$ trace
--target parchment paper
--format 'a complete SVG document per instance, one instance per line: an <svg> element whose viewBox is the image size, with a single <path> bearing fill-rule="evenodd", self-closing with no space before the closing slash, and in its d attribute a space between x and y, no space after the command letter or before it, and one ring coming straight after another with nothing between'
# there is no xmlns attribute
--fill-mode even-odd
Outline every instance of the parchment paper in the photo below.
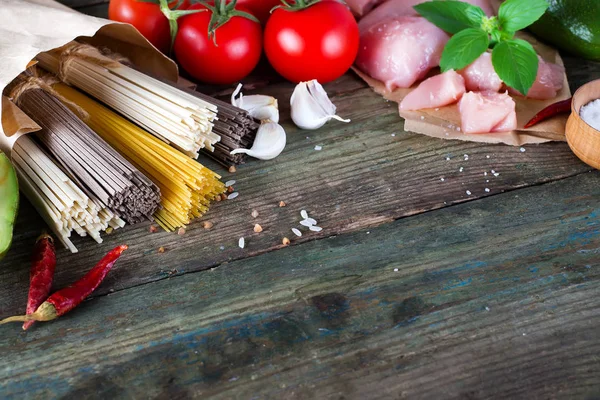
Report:
<svg viewBox="0 0 600 400"><path fill-rule="evenodd" d="M81 14L52 0L0 0L0 93L15 78L29 66L37 54L63 46L76 38L100 47L106 47L127 57L137 68L146 73L176 82L178 78L178 70L176 64L154 47L132 26ZM0 149L8 154L16 141L21 135L41 129L6 98L2 96L0 135Z"/></svg>
<svg viewBox="0 0 600 400"><path fill-rule="evenodd" d="M516 146L553 141L566 141L565 130L568 115L561 115L541 123L529 129L523 129L524 125L538 112L547 106L558 101L568 99L571 95L566 74L563 79L563 88L554 99L546 100L540 100L528 99L521 96L511 96L515 100L518 125L518 129L510 132L500 133L466 134L457 130L460 126L460 115L456 104L440 108L415 111L399 111L401 117L405 119L405 130L439 138L490 143L503 143ZM418 85L418 83L409 89L397 89L392 92L385 89L385 85L381 82L368 76L356 68L352 69L379 94L388 100L400 103L405 96ZM558 51L538 41L531 35L524 33L519 33L519 37L530 42L538 53L543 59L560 65L564 65ZM491 2L497 11L500 2ZM435 73L439 73L438 69Z"/></svg>

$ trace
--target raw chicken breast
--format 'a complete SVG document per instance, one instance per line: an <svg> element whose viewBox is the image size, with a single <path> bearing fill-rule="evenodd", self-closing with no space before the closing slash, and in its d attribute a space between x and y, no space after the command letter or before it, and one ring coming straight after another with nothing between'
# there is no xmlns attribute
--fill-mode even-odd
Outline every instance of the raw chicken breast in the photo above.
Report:
<svg viewBox="0 0 600 400"><path fill-rule="evenodd" d="M457 102L465 92L465 82L462 76L453 70L450 70L442 74L431 77L424 81L404 98L400 104L400 110L405 111L420 110L420 109L440 107L448 105Z"/></svg>
<svg viewBox="0 0 600 400"><path fill-rule="evenodd" d="M563 81L565 70L562 66L555 64L546 62L539 56L539 60L538 72L534 83L528 92L526 97L534 99L543 100L554 98L563 86ZM510 89L511 93L522 95L521 93L513 89Z"/></svg>
<svg viewBox="0 0 600 400"><path fill-rule="evenodd" d="M470 65L458 72L464 77L466 89L470 91L492 91L496 92L500 91L503 83L495 71L491 59L491 53L485 51L481 56Z"/></svg>
<svg viewBox="0 0 600 400"><path fill-rule="evenodd" d="M504 132L516 129L517 123L514 100L507 93L485 92L468 92L463 95L458 105L461 118L461 128L464 133L477 133Z"/></svg>
<svg viewBox="0 0 600 400"><path fill-rule="evenodd" d="M380 1L379 3L383 3L364 16L359 22L359 28L361 33L368 30L374 25L376 25L383 21L403 16L420 16L412 7L428 0L389 0L384 2ZM490 5L489 0L463 0L466 2L481 7L488 16L492 16L494 13L492 8ZM361 0L357 0L356 3L361 2ZM351 0L347 3L350 4ZM368 2L363 0L362 2Z"/></svg>
<svg viewBox="0 0 600 400"><path fill-rule="evenodd" d="M438 66L442 51L449 37L446 33L421 17L400 17L371 27L368 31L361 35L359 52L356 61L356 66L362 71L372 77L383 82L387 90L391 91L398 87L403 88L411 87L417 81L424 78L431 69Z"/></svg>
<svg viewBox="0 0 600 400"><path fill-rule="evenodd" d="M384 0L346 0L347 4L355 15L360 16L367 14L370 11L376 6L386 1Z"/></svg>

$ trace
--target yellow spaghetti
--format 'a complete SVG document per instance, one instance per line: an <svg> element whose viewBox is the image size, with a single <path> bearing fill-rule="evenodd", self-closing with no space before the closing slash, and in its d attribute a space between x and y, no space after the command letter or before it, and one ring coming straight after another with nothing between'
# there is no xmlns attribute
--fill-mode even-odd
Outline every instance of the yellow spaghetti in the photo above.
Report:
<svg viewBox="0 0 600 400"><path fill-rule="evenodd" d="M225 185L219 180L220 176L117 114L78 91L59 82L53 88L68 100L76 104L88 113L89 117L86 123L109 144L125 157L160 188L162 209L156 212L154 216L158 224L166 230L171 231L188 224L195 218L199 218L208 211L209 204L217 196L225 191Z"/></svg>

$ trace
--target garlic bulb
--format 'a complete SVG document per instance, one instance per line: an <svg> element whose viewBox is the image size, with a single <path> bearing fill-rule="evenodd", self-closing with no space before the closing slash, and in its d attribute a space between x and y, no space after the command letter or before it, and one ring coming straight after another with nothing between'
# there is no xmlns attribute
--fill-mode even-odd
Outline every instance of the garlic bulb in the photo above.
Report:
<svg viewBox="0 0 600 400"><path fill-rule="evenodd" d="M350 120L342 118L336 115L336 107L331 101L321 84L316 80L306 82L302 82L297 85L291 97L291 115L292 119L297 126L302 129L313 130L320 128L331 119L335 119L344 122L350 122Z"/></svg>
<svg viewBox="0 0 600 400"><path fill-rule="evenodd" d="M270 160L281 154L286 144L286 133L282 126L272 121L263 121L260 126L253 144L250 149L236 149L231 152L232 155L243 153L262 160Z"/></svg>
<svg viewBox="0 0 600 400"><path fill-rule="evenodd" d="M279 123L279 117L278 102L274 97L263 95L252 95L244 97L241 92L242 84L240 83L234 92L231 97L231 104L235 106L243 109L249 112L250 116L259 120L264 121L269 120L276 123ZM239 98L235 98L239 93Z"/></svg>

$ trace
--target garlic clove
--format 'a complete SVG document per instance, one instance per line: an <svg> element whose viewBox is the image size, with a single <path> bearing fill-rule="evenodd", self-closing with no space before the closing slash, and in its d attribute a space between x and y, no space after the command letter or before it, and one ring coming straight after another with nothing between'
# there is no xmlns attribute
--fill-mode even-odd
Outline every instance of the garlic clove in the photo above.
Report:
<svg viewBox="0 0 600 400"><path fill-rule="evenodd" d="M293 93L290 101L291 107L291 115L292 119L297 126L302 129L313 130L320 128L327 122L333 118L342 122L350 122L350 119L344 119L336 115L336 106L332 103L322 85L316 80L305 82L300 82L296 87Z"/></svg>
<svg viewBox="0 0 600 400"><path fill-rule="evenodd" d="M284 149L286 144L286 133L282 126L275 122L269 121L263 121L258 130L255 141L250 149L235 149L230 153L233 155L242 153L261 160L270 160L279 156Z"/></svg>
<svg viewBox="0 0 600 400"><path fill-rule="evenodd" d="M241 92L242 86L241 82L231 96L231 104L247 111L252 117L262 121L269 120L276 123L279 122L278 100L271 96L261 95L256 95L244 96Z"/></svg>

